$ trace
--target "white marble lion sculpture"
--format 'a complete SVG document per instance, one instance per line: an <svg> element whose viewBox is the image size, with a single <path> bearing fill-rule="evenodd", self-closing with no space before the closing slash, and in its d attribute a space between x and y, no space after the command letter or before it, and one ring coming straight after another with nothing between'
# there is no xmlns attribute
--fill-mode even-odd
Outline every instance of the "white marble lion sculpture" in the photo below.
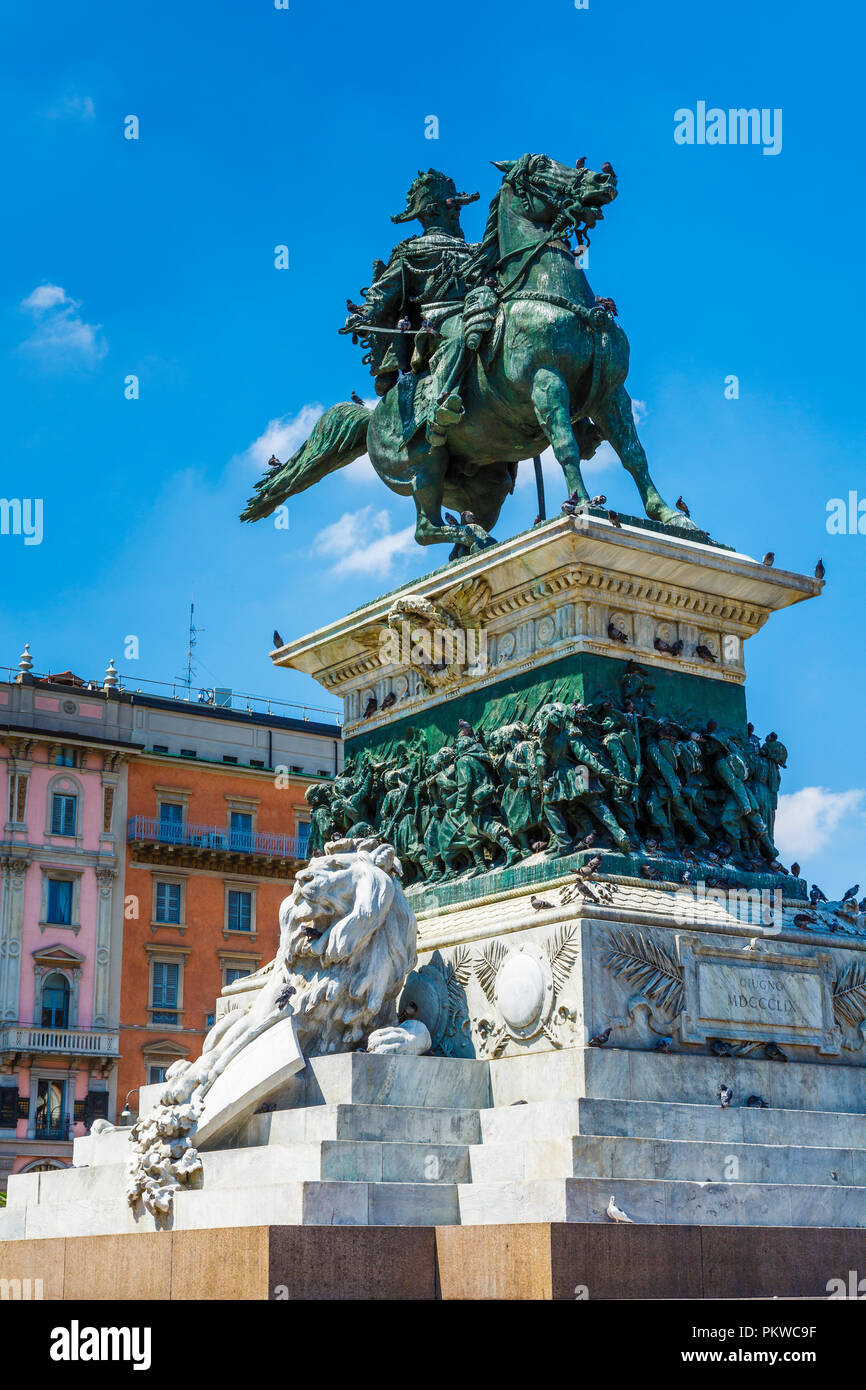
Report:
<svg viewBox="0 0 866 1390"><path fill-rule="evenodd" d="M333 841L298 874L291 893L281 906L279 949L250 1008L224 1014L207 1034L199 1060L178 1062L168 1071L158 1107L138 1120L131 1133L134 1150L127 1193L133 1207L140 1201L153 1213L169 1211L174 1190L201 1167L195 1146L195 1125L207 1092L237 1054L281 1019L294 1016L300 1048L305 1056L356 1050L365 1042L369 1052L423 1053L432 1045L425 1025L413 1019L397 1021L397 1000L406 978L416 963L417 923L400 884L400 866L393 847L371 839Z"/></svg>

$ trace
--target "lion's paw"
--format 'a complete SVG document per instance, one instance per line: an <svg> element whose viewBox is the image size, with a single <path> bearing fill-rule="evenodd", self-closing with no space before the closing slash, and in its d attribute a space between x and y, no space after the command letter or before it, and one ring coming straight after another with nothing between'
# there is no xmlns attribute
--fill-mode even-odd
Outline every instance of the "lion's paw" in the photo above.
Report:
<svg viewBox="0 0 866 1390"><path fill-rule="evenodd" d="M419 1020L412 1019L395 1026L386 1027L375 1031L369 1035L366 1049L368 1053L413 1055L420 1056L428 1052L433 1044L428 1028Z"/></svg>

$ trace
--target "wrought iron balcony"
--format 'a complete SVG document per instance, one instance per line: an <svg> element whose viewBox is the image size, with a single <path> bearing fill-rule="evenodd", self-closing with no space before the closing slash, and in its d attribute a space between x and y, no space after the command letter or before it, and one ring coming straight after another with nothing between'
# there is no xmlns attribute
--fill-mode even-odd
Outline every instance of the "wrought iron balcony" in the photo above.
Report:
<svg viewBox="0 0 866 1390"><path fill-rule="evenodd" d="M44 1054L56 1054L119 1057L119 1035L115 1032L69 1028L48 1028L31 1025L13 1025L0 1028L0 1053L10 1052Z"/></svg>
<svg viewBox="0 0 866 1390"><path fill-rule="evenodd" d="M156 818L137 815L130 818L128 824L128 841L138 846L161 850L168 853L196 851L201 854L259 856L285 860L301 860L305 858L305 842L287 835L270 832L248 832L231 830L224 826L206 826L187 823L177 824Z"/></svg>

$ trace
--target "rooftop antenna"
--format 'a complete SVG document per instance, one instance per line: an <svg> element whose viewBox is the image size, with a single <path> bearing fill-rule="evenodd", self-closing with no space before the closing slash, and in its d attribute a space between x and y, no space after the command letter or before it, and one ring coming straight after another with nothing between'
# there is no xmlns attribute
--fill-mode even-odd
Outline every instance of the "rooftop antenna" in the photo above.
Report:
<svg viewBox="0 0 866 1390"><path fill-rule="evenodd" d="M191 601L190 606L188 637L188 644L186 654L186 674L182 681L187 690L187 699L191 699L191 689L195 668L194 650L197 644L197 638L199 633L206 630L196 626L194 620L194 601Z"/></svg>

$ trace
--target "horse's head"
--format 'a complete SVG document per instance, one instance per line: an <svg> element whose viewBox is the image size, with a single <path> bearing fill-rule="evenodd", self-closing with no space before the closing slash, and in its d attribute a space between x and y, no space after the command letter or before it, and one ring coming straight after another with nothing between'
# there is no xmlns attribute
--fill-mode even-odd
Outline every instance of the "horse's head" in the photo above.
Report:
<svg viewBox="0 0 866 1390"><path fill-rule="evenodd" d="M603 216L601 209L617 196L617 180L612 166L606 162L598 172L586 168L583 158L572 168L544 155L527 154L515 161L494 161L495 166L504 174L504 183L510 186L524 214L530 221L543 225L552 225L559 219L563 227L594 226Z"/></svg>

